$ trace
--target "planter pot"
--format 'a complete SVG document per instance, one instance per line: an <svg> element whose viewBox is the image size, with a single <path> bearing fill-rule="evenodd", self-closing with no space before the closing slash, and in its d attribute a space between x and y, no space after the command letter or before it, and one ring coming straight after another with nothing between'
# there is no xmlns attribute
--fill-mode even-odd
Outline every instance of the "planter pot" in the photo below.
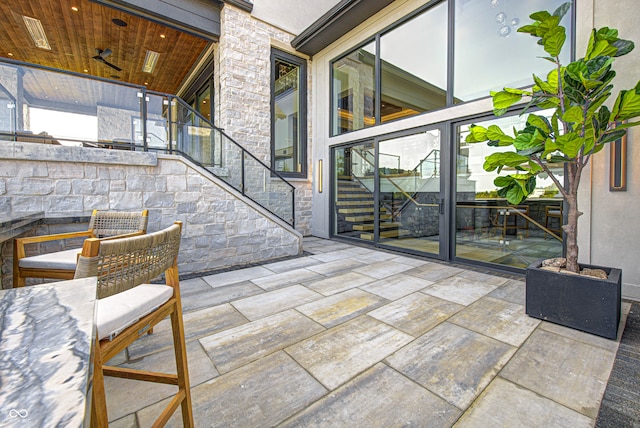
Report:
<svg viewBox="0 0 640 428"><path fill-rule="evenodd" d="M607 279L549 271L540 269L541 260L527 267L526 274L526 312L529 316L611 339L616 339L621 313L621 269L585 265L581 265L582 268L586 267L604 270L608 275Z"/></svg>

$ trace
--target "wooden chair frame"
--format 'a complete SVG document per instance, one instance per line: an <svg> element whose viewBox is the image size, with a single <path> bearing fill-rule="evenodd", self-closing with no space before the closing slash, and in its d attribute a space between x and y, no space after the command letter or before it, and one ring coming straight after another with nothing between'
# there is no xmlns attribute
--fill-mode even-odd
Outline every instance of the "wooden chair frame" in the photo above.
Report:
<svg viewBox="0 0 640 428"><path fill-rule="evenodd" d="M44 278L64 280L73 279L75 270L31 268L20 267L20 260L26 257L26 245L77 238L98 238L109 239L113 237L133 236L146 233L148 222L148 210L144 210L140 213L111 212L94 210L90 220L88 230L84 231L18 238L14 239L13 264L13 287L23 287L26 283L26 278Z"/></svg>
<svg viewBox="0 0 640 428"><path fill-rule="evenodd" d="M91 425L100 428L108 426L108 419L104 383L104 376L109 376L178 386L178 391L157 419L153 426L164 426L175 411L181 405L183 427L193 427L193 419L179 283L177 260L182 222L175 222L173 226L161 231L142 236L112 239L107 241L91 238L85 241L76 272L76 277L98 276L98 299L103 298L150 281L164 272L166 285L173 287L173 295L169 300L153 311L125 329L113 338L100 340L96 337L93 361L94 365ZM168 316L171 322L177 374L171 374L109 366L104 365L109 360L146 333ZM168 245L170 253L161 254L154 251L162 245ZM131 253L129 242L134 243L135 251ZM140 252L145 246L149 248L149 253Z"/></svg>

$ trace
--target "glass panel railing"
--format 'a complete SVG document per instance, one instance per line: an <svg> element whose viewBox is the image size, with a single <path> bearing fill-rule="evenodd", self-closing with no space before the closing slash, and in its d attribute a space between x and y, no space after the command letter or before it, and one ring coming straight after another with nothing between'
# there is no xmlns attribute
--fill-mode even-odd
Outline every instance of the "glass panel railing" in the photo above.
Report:
<svg viewBox="0 0 640 428"><path fill-rule="evenodd" d="M188 157L236 189L288 223L293 225L294 211L294 187L263 163L253 156L183 101L176 97L171 97L171 137L175 142L174 149Z"/></svg>
<svg viewBox="0 0 640 428"><path fill-rule="evenodd" d="M282 180L278 177L273 175L269 169L246 151L244 155L245 180L244 187L244 193L254 201L267 208L276 215L289 223L293 222L294 215L293 210L293 189L288 182Z"/></svg>
<svg viewBox="0 0 640 428"><path fill-rule="evenodd" d="M187 157L285 221L293 226L294 200L294 187L266 165L254 157L181 99L172 95L152 92L142 87L22 65L7 61L0 61L0 140L66 145L123 150L155 151L180 154Z"/></svg>
<svg viewBox="0 0 640 428"><path fill-rule="evenodd" d="M82 77L38 68L0 62L0 73L3 77L0 93L0 125L3 138L17 141L91 147L102 147L125 150L144 150L144 141L136 139L135 123L142 121L141 103L144 95L144 88Z"/></svg>
<svg viewBox="0 0 640 428"><path fill-rule="evenodd" d="M146 94L146 129L142 129L142 121L138 120L134 121L135 136L136 140L142 142L144 137L143 136L146 130L146 145L149 150L167 152L171 151L168 136L169 132L167 115L169 100L167 96L150 93Z"/></svg>

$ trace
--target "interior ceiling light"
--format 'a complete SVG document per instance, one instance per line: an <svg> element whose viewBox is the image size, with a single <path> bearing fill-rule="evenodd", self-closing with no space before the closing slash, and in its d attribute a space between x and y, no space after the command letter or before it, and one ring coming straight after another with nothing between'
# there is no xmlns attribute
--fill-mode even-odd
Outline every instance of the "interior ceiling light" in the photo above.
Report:
<svg viewBox="0 0 640 428"><path fill-rule="evenodd" d="M122 27L126 27L128 24L124 20L117 18L113 18L112 21L112 23L118 26Z"/></svg>
<svg viewBox="0 0 640 428"><path fill-rule="evenodd" d="M159 57L159 53L154 51L148 50L147 49L146 54L146 55L142 69L142 71L148 73L152 73L155 67Z"/></svg>
<svg viewBox="0 0 640 428"><path fill-rule="evenodd" d="M164 34L160 34L160 38L164 39L165 37L166 39L166 35Z"/></svg>
<svg viewBox="0 0 640 428"><path fill-rule="evenodd" d="M42 49L51 50L51 46L50 46L40 20L34 18L28 17L23 15L22 17L25 23L27 29L36 46L37 47Z"/></svg>
<svg viewBox="0 0 640 428"><path fill-rule="evenodd" d="M79 11L79 8L75 6L73 6L71 7L72 11L77 12Z"/></svg>

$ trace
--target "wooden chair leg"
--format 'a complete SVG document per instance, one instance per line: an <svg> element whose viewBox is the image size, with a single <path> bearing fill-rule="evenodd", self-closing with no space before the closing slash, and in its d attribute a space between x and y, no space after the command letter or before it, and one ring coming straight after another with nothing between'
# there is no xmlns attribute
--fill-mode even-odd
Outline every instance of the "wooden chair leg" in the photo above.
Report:
<svg viewBox="0 0 640 428"><path fill-rule="evenodd" d="M93 372L92 395L92 403L91 426L95 428L108 428L108 419L106 402L102 358L100 351L100 344L98 339L96 337L96 343L94 351L93 364L94 362Z"/></svg>
<svg viewBox="0 0 640 428"><path fill-rule="evenodd" d="M190 385L188 371L186 349L183 320L181 306L179 297L175 309L171 315L171 320L177 371L179 391L184 391L185 397L181 404L181 410L184 428L190 428L194 426L191 397Z"/></svg>

